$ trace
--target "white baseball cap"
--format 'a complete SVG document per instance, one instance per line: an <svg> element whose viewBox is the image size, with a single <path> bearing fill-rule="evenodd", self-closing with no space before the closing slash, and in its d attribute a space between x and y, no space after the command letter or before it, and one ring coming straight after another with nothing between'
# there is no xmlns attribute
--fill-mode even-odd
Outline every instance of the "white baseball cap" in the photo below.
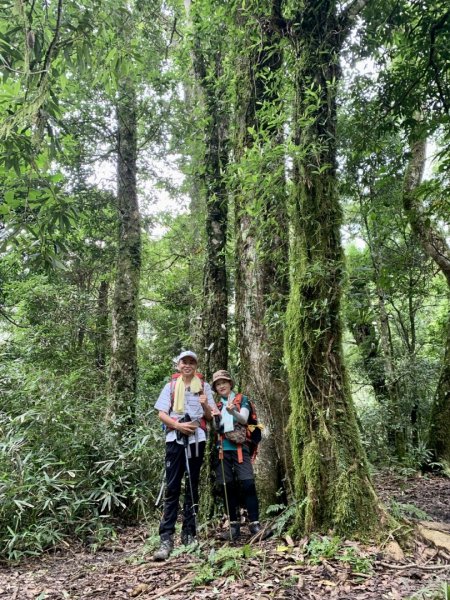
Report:
<svg viewBox="0 0 450 600"><path fill-rule="evenodd" d="M184 351L180 353L180 354L177 358L177 363L181 360L186 357L190 357L194 359L197 363L198 361L198 359L196 354L192 351L191 351L187 350L189 351Z"/></svg>

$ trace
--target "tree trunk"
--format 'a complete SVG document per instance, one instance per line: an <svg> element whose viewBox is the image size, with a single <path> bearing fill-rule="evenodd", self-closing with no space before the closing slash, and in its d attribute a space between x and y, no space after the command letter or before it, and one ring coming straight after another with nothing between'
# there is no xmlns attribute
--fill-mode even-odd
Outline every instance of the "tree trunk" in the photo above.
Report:
<svg viewBox="0 0 450 600"><path fill-rule="evenodd" d="M95 362L97 369L102 372L104 371L106 364L107 341L108 335L108 303L109 283L103 279L99 284L97 303L96 327L95 332Z"/></svg>
<svg viewBox="0 0 450 600"><path fill-rule="evenodd" d="M237 341L240 357L240 381L242 390L257 402L259 420L266 426L255 467L260 502L264 507L277 502L277 492L281 487L290 492L287 478L290 464L290 452L286 430L289 414L287 375L284 370L282 359L283 336L282 327L288 292L288 227L284 157L280 150L283 141L281 124L270 122L270 113L282 114L281 97L281 78L282 52L280 48L280 36L273 25L280 12L280 1L268 0L263 8L261 3L254 3L258 19L246 16L254 9L251 1L244 10L237 9L236 18L241 41L238 47L236 75L236 136L235 145L236 169L239 174L239 182L235 189L236 273L236 309Z"/></svg>
<svg viewBox="0 0 450 600"><path fill-rule="evenodd" d="M110 374L111 413L124 417L127 422L133 422L137 384L137 355L138 305L141 257L140 216L136 189L137 153L136 95L134 85L129 79L124 79L120 84L117 105L118 135L117 190L119 224L119 237L112 319L112 352Z"/></svg>
<svg viewBox="0 0 450 600"><path fill-rule="evenodd" d="M431 224L429 219L424 215L417 196L417 189L421 182L425 165L426 151L426 139L420 137L411 144L411 159L405 177L404 192L403 197L404 207L413 231L419 240L425 253L435 261L445 278L450 292L450 248L444 236ZM435 461L443 464L445 469L450 470L450 334L450 318L447 327L445 347L442 369L433 403L430 421L428 447L432 450Z"/></svg>
<svg viewBox="0 0 450 600"><path fill-rule="evenodd" d="M374 392L376 400L382 405L386 402L387 394L384 371L381 367L382 359L379 352L380 340L374 325L375 316L371 300L370 291L368 287L369 280L364 273L357 272L350 277L346 315L347 323L360 352L363 366Z"/></svg>
<svg viewBox="0 0 450 600"><path fill-rule="evenodd" d="M294 132L297 151L294 156L292 218L293 238L291 248L291 288L287 314L285 343L292 407L290 429L295 471L295 488L298 505L295 527L296 532L327 531L331 528L338 534L366 534L380 528L380 514L359 435L354 407L343 362L341 311L342 282L344 265L340 235L341 211L337 195L336 156L336 86L340 77L339 60L342 33L334 1L305 0L290 32L296 59Z"/></svg>
<svg viewBox="0 0 450 600"><path fill-rule="evenodd" d="M400 392L397 381L394 362L394 355L392 345L392 339L388 313L386 309L384 291L378 282L376 282L376 291L378 302L378 317L380 332L380 337L383 353L384 365L384 369L386 376L386 382L387 396L390 415L387 425L388 442L392 452L400 461L404 458L406 451L406 441L403 427L400 425L402 421L400 411Z"/></svg>
<svg viewBox="0 0 450 600"><path fill-rule="evenodd" d="M368 247L373 269L373 277L377 302L377 317L382 355L385 386L383 403L387 406L389 415L385 424L390 452L400 460L404 458L406 451L406 441L404 429L401 425L402 421L400 410L400 392L397 379L389 318L385 300L385 292L381 282L383 265L380 238L375 227L370 227L367 216L368 211L361 200L360 207L367 238Z"/></svg>
<svg viewBox="0 0 450 600"><path fill-rule="evenodd" d="M209 379L214 371L228 368L228 289L226 259L227 224L228 218L228 196L225 175L228 162L228 114L222 99L224 92L221 85L222 69L222 54L224 39L214 24L207 42L204 38L204 25L201 7L196 12L194 3L191 16L191 1L185 0L185 6L188 16L192 19L193 33L192 58L194 73L198 84L195 89L200 98L203 110L204 135L201 183L205 199L206 217L206 257L204 269L202 318L203 373Z"/></svg>

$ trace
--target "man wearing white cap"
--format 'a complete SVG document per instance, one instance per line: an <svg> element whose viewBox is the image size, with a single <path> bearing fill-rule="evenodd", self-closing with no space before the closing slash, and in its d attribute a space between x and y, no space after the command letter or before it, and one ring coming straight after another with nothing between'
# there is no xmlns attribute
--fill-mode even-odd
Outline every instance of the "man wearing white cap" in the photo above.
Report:
<svg viewBox="0 0 450 600"><path fill-rule="evenodd" d="M166 491L163 516L159 528L160 546L154 555L154 560L167 560L173 548L173 540L183 477L186 472L190 479L185 485L185 492L181 538L183 544L191 544L196 537L195 508L198 504L198 489L200 470L203 460L206 442L206 421L211 421L213 414L219 412L214 402L210 386L197 374L197 355L191 351L184 351L177 357L177 366L179 373L173 376L171 382L165 385L155 405L160 419L166 428L166 455L165 459L166 477Z"/></svg>

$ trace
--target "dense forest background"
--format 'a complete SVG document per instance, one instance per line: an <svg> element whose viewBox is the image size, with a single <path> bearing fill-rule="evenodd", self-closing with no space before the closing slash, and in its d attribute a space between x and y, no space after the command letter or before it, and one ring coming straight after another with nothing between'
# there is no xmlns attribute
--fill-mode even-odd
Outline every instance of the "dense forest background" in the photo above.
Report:
<svg viewBox="0 0 450 600"><path fill-rule="evenodd" d="M195 0L141 1L0 1L0 241L0 554L14 560L74 537L99 542L111 535L117 521L153 520L161 478L163 437L152 407L180 349L195 348L207 379L217 368L229 368L242 388L254 398L266 430L257 464L258 484L263 507L292 503L293 533L334 530L355 536L375 531L387 521L369 480L372 467L390 466L403 470L431 469L448 474L450 461L449 184L450 10L445 0L301 0Z"/></svg>

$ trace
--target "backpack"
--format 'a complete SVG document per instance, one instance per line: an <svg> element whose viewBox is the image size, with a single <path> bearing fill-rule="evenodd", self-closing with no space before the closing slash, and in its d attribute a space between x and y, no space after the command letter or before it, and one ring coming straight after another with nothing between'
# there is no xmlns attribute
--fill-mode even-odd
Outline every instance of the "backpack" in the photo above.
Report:
<svg viewBox="0 0 450 600"><path fill-rule="evenodd" d="M246 439L245 443L249 450L252 464L255 462L258 450L258 446L262 438L262 431L264 428L263 424L258 423L258 420L255 403L247 397L250 409L249 410L249 415L246 427ZM233 403L239 412L241 408L241 402L244 396L239 393L234 398ZM238 456L238 461L239 463L243 462L242 448L242 444L237 444ZM217 405L220 411L223 407L223 404L220 400ZM225 436L221 433L220 437L222 441Z"/></svg>
<svg viewBox="0 0 450 600"><path fill-rule="evenodd" d="M175 387L177 379L181 376L181 373L177 372L179 373L175 373L171 376L170 385L170 405L169 416L172 411L173 409L175 391ZM203 416L200 421L200 428L206 432L207 427L206 420ZM205 387L204 377L200 373L196 373L196 376L201 380L202 386L202 393L204 393Z"/></svg>

